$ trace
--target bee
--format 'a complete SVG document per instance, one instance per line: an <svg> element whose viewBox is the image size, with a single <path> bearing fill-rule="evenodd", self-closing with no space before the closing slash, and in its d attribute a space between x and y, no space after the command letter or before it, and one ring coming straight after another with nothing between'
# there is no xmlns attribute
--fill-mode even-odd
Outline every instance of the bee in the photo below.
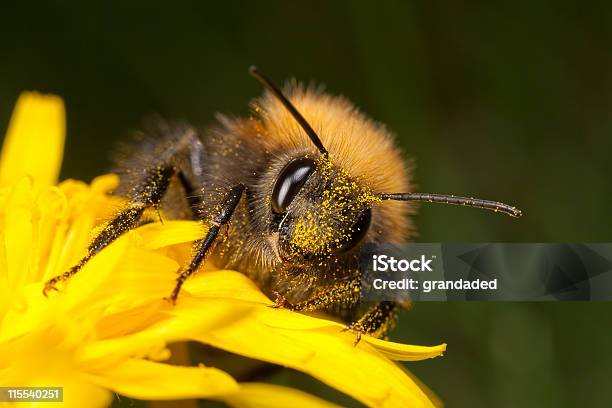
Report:
<svg viewBox="0 0 612 408"><path fill-rule="evenodd" d="M398 243L410 238L414 230L411 218L416 202L445 203L485 209L519 217L522 211L501 202L447 195L413 192L409 165L387 128L363 114L347 99L292 82L282 91L255 66L248 70L265 88L264 94L251 103L252 115L247 118L218 115L216 124L201 132L186 123L161 121L143 131L136 148L119 160L122 193L128 204L107 222L91 242L83 258L66 272L49 280L44 287L45 295L75 274L95 255L127 231L141 224L147 211L163 209L170 216L176 206L165 203L179 199L189 211L174 211L174 217L197 219L206 226L205 235L194 242L191 260L178 271L176 282L167 299L174 304L185 281L209 258L217 265L244 273L275 301L273 306L304 312L322 311L338 317L348 323L346 329L356 333L357 341L365 333L380 337L394 324L398 310L406 305L400 302L384 301L368 305L360 304L359 248L368 243Z"/></svg>

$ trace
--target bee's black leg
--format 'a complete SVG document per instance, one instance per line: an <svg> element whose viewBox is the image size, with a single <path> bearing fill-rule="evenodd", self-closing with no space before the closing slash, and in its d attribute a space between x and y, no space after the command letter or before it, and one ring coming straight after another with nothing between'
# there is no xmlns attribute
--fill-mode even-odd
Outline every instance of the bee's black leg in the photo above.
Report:
<svg viewBox="0 0 612 408"><path fill-rule="evenodd" d="M349 330L356 333L355 345L358 344L363 334L368 334L377 337L381 337L394 325L399 307L399 303L388 301L383 301L376 304L372 307L357 321L347 326L343 331Z"/></svg>
<svg viewBox="0 0 612 408"><path fill-rule="evenodd" d="M324 309L330 306L339 304L348 305L353 305L359 302L361 285L359 279L353 279L340 282L330 287L326 287L307 300L293 304L288 302L279 292L276 297L275 304L271 307L278 308L286 308L295 311L315 311Z"/></svg>
<svg viewBox="0 0 612 408"><path fill-rule="evenodd" d="M124 233L136 227L138 224L145 210L150 207L154 207L158 206L170 183L170 179L175 172L173 166L158 166L145 170L142 180L133 187L130 195L129 204L125 209L120 212L109 222L104 227L93 240L88 247L86 255L75 265L67 271L60 275L54 277L46 282L43 292L46 296L50 290L56 290L55 286L58 282L65 281L75 274L96 254L115 240Z"/></svg>
<svg viewBox="0 0 612 408"><path fill-rule="evenodd" d="M356 278L351 280L345 281L324 289L316 294L308 300L292 304L283 295L278 292L274 304L270 307L277 308L286 308L295 311L302 311L306 312L311 311L321 310L333 305L341 304L349 306L357 304L360 298L361 282ZM360 319L353 323L348 325L343 331L351 330L357 334L355 345L359 342L363 334L368 334L377 337L383 336L391 327L394 323L400 306L397 302L385 301L377 303L368 310Z"/></svg>
<svg viewBox="0 0 612 408"><path fill-rule="evenodd" d="M208 219L208 230L204 238L194 242L193 249L194 256L191 261L181 272L176 280L176 285L167 300L174 304L186 279L196 271L201 263L206 257L210 249L218 235L221 228L229 222L236 208L245 189L245 185L239 184L231 189L224 197L220 204L217 206L218 210Z"/></svg>

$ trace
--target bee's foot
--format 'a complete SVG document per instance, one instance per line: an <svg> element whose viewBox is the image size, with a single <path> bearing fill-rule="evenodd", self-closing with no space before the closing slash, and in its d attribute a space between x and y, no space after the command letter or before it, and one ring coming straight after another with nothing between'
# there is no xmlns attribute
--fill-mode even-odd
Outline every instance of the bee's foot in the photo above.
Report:
<svg viewBox="0 0 612 408"><path fill-rule="evenodd" d="M361 323L357 322L348 325L340 331L343 332L350 331L356 334L355 343L354 341L354 346L357 346L360 341L362 337L362 335L367 334L366 330L365 329Z"/></svg>
<svg viewBox="0 0 612 408"><path fill-rule="evenodd" d="M275 299L274 304L269 306L269 307L274 308L280 308L292 310L294 309L293 305L285 298L285 296L280 293L275 291L274 293L275 297Z"/></svg>
<svg viewBox="0 0 612 408"><path fill-rule="evenodd" d="M42 292L45 297L48 297L49 292L52 291L59 291L56 286L55 286L59 279L53 278L46 282Z"/></svg>
<svg viewBox="0 0 612 408"><path fill-rule="evenodd" d="M176 304L177 298L175 296L171 295L171 296L164 297L163 300L167 302L172 306L175 306Z"/></svg>

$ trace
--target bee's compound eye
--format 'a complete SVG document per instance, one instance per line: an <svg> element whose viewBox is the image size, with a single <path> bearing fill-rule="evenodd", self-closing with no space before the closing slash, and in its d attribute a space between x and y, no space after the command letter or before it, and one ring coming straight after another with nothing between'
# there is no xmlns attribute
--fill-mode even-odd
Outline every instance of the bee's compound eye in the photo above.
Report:
<svg viewBox="0 0 612 408"><path fill-rule="evenodd" d="M367 234L371 221L372 213L370 208L367 208L359 213L358 217L353 224L350 232L346 240L342 244L339 250L345 252L356 246Z"/></svg>
<svg viewBox="0 0 612 408"><path fill-rule="evenodd" d="M293 200L305 183L310 175L314 170L316 165L314 160L304 157L292 160L282 169L277 178L273 187L271 199L271 204L273 212L278 214L285 212L287 208Z"/></svg>

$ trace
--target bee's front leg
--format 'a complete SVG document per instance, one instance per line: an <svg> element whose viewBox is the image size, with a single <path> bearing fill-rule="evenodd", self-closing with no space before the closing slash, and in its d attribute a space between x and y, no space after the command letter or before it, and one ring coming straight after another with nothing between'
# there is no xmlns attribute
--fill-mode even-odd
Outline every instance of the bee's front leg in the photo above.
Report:
<svg viewBox="0 0 612 408"><path fill-rule="evenodd" d="M105 225L88 246L86 254L80 259L78 263L62 274L49 279L42 290L45 297L52 290L57 290L56 283L66 281L80 271L90 259L125 233L138 225L145 211L153 206L157 209L168 188L172 176L177 172L172 165L164 164L151 167L145 170L142 177L134 184L126 207L118 213Z"/></svg>
<svg viewBox="0 0 612 408"><path fill-rule="evenodd" d="M238 184L229 190L217 207L215 212L208 221L208 229L205 237L194 242L193 249L194 254L189 264L184 267L177 278L175 286L170 295L167 299L171 304L175 304L182 286L188 277L192 275L197 270L208 254L218 235L221 228L228 224L235 210L239 203L245 188L243 184Z"/></svg>

